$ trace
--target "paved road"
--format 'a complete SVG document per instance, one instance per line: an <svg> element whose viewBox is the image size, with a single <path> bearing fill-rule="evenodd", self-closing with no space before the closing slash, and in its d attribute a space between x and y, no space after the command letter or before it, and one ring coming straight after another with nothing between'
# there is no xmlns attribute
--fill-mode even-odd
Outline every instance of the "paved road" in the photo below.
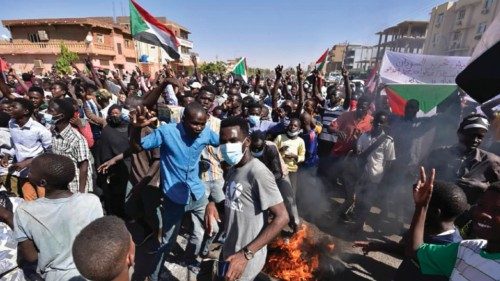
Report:
<svg viewBox="0 0 500 281"><path fill-rule="evenodd" d="M335 277L331 277L325 280L382 280L391 280L395 270L399 265L401 260L392 256L381 253L371 253L365 256L360 249L352 247L352 241L370 239L399 241L401 230L393 221L381 220L380 209L373 207L363 233L352 233L348 231L349 225L337 222L338 217L336 212L343 200L337 193L329 196L322 194L321 199L300 197L305 201L299 204L299 211L306 216L308 221L313 223L326 233L332 235L336 242L336 248L334 252L332 266L335 271ZM185 281L196 280L197 277L179 263L179 259L182 255L182 250L186 244L186 239L179 235L178 242L169 261L165 264L168 269L168 273L165 280L180 280ZM151 246L147 244L137 247L136 260L136 269L139 273L143 271L140 264L148 264L153 256L147 254ZM370 227L376 220L379 224L379 228L375 231ZM212 257L217 257L217 250L212 253ZM143 280L142 277L133 280ZM311 199L315 202L307 202Z"/></svg>

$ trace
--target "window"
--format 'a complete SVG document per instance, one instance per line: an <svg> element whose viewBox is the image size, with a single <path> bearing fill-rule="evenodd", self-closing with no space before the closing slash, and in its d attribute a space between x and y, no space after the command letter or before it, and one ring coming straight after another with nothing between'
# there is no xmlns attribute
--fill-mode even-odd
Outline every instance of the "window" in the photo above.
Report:
<svg viewBox="0 0 500 281"><path fill-rule="evenodd" d="M131 47L130 40L126 40L128 39L124 40L124 45L126 48L130 48Z"/></svg>
<svg viewBox="0 0 500 281"><path fill-rule="evenodd" d="M490 9L492 5L494 0L485 0L484 4L483 9L488 10Z"/></svg>
<svg viewBox="0 0 500 281"><path fill-rule="evenodd" d="M439 13L441 14L438 14L436 22L437 25L441 25L443 21L444 15L444 13Z"/></svg>
<svg viewBox="0 0 500 281"><path fill-rule="evenodd" d="M104 44L104 35L102 34L97 34L96 37L96 42L100 44Z"/></svg>
<svg viewBox="0 0 500 281"><path fill-rule="evenodd" d="M153 49L156 49L156 46L152 46L149 48Z"/></svg>
<svg viewBox="0 0 500 281"><path fill-rule="evenodd" d="M109 60L105 60L101 59L100 61L100 65L103 66L109 66L110 65L110 61Z"/></svg>
<svg viewBox="0 0 500 281"><path fill-rule="evenodd" d="M485 31L487 27L486 22L481 22L483 23L479 23L476 31L476 35L482 35Z"/></svg>
<svg viewBox="0 0 500 281"><path fill-rule="evenodd" d="M40 42L40 38L38 34L39 33L31 33L29 34L28 35L28 40L33 43L37 43Z"/></svg>
<svg viewBox="0 0 500 281"><path fill-rule="evenodd" d="M434 34L432 40L433 45L434 45L438 43L438 34Z"/></svg>
<svg viewBox="0 0 500 281"><path fill-rule="evenodd" d="M119 55L123 54L122 53L122 44L121 43L117 43L117 50Z"/></svg>
<svg viewBox="0 0 500 281"><path fill-rule="evenodd" d="M466 13L465 9L463 9L459 11L457 16L457 20L461 20L464 19Z"/></svg>
<svg viewBox="0 0 500 281"><path fill-rule="evenodd" d="M459 41L461 37L461 32L454 32L453 34L452 41Z"/></svg>
<svg viewBox="0 0 500 281"><path fill-rule="evenodd" d="M181 46L181 53L185 54L189 54L190 49L184 46Z"/></svg>

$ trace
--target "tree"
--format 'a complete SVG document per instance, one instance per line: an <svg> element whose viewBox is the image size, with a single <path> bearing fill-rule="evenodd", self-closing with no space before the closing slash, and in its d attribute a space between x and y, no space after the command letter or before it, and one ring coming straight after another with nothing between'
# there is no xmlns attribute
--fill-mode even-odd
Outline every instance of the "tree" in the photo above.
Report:
<svg viewBox="0 0 500 281"><path fill-rule="evenodd" d="M201 64L199 68L200 72L204 74L205 75L210 74L214 74L225 73L227 68L227 66L224 62L220 61L215 61L217 62L210 62Z"/></svg>
<svg viewBox="0 0 500 281"><path fill-rule="evenodd" d="M78 61L79 57L76 53L70 51L67 46L63 43L61 43L60 48L60 53L55 63L55 68L58 74L62 74L64 75L71 74L72 70L71 63Z"/></svg>

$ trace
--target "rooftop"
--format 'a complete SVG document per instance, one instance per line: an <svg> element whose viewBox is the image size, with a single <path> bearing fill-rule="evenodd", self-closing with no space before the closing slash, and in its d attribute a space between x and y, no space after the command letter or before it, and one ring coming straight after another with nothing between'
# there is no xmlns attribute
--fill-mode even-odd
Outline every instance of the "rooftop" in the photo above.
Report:
<svg viewBox="0 0 500 281"><path fill-rule="evenodd" d="M130 33L128 29L115 23L114 22L112 17L87 17L85 18L56 18L34 19L26 19L6 20L2 20L3 25L8 28L16 26L26 26L49 25L86 25L106 28L111 29L118 29L124 32Z"/></svg>
<svg viewBox="0 0 500 281"><path fill-rule="evenodd" d="M377 35L384 34L390 34L388 35L395 34L399 34L401 29L408 29L411 25L412 29L418 28L422 28L424 33L429 23L428 21L403 21L394 26L389 27L382 31L376 33Z"/></svg>

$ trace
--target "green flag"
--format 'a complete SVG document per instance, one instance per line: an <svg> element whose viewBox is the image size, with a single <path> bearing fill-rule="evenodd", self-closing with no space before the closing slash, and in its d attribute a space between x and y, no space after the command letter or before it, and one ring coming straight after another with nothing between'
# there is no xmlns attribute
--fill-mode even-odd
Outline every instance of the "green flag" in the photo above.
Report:
<svg viewBox="0 0 500 281"><path fill-rule="evenodd" d="M245 82L246 83L248 82L247 73L246 58L244 57L242 57L239 62L235 65L232 71L233 74L242 78Z"/></svg>

